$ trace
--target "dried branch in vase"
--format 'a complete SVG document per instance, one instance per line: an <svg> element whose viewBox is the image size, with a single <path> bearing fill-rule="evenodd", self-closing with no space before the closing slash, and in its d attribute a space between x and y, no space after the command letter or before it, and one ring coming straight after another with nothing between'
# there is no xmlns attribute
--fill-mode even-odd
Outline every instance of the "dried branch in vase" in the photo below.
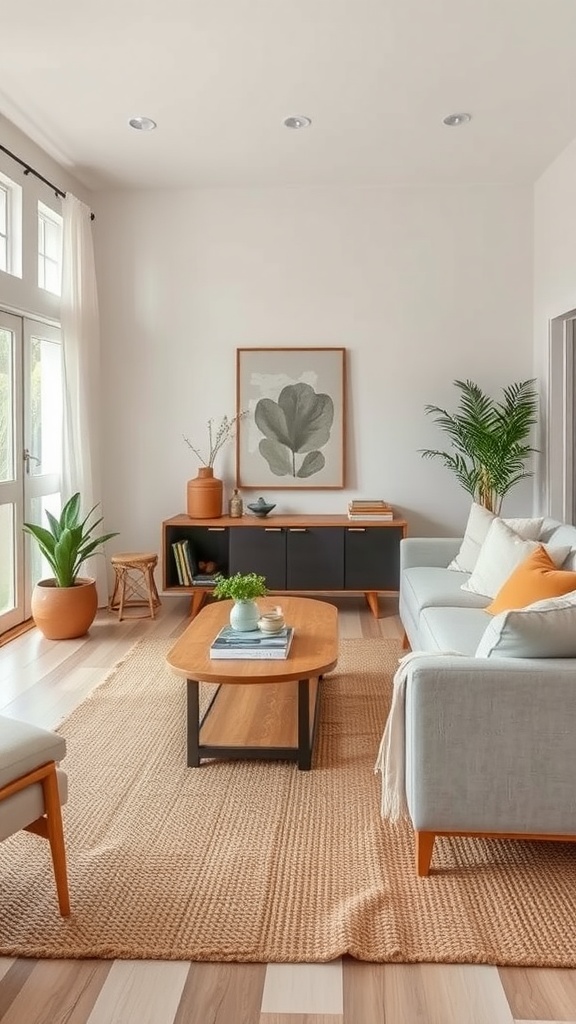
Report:
<svg viewBox="0 0 576 1024"><path fill-rule="evenodd" d="M220 422L219 426L215 430L213 418L208 420L208 456L206 459L199 448L192 444L188 438L183 435L185 442L204 466L213 467L216 457L219 452L227 442L233 439L237 425L247 414L247 411L242 411L231 419L225 415Z"/></svg>

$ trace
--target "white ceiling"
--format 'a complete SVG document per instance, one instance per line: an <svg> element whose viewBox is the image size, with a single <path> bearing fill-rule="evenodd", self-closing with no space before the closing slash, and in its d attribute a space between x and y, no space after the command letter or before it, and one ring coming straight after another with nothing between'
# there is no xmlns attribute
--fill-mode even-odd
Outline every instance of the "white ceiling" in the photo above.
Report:
<svg viewBox="0 0 576 1024"><path fill-rule="evenodd" d="M576 0L97 0L26 0L1 14L0 111L90 187L181 187L197 185L357 185L533 181L576 135ZM148 115L159 123L155 133L136 132L127 126L129 116ZM445 128L441 118L454 111L470 111L473 121L461 128ZM307 114L314 123L304 131L287 130L281 122L290 114Z"/></svg>

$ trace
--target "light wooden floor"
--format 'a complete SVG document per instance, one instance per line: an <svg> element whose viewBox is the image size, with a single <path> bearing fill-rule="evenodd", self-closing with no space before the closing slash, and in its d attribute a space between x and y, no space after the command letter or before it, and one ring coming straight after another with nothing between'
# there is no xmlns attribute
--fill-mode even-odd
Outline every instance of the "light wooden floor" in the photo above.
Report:
<svg viewBox="0 0 576 1024"><path fill-rule="evenodd" d="M448 965L375 965L348 960L316 965L207 964L151 961L46 961L0 959L0 1023L5 1024L510 1024L514 1022L576 1022L576 971ZM34 629L0 648L0 712L52 728L80 702L142 635L177 636L185 624L188 605L183 599L165 599L157 619L118 623L114 615L101 611L88 637L75 641L46 642ZM375 621L361 598L338 599L340 635L344 638L401 636L395 598L381 600L382 617Z"/></svg>

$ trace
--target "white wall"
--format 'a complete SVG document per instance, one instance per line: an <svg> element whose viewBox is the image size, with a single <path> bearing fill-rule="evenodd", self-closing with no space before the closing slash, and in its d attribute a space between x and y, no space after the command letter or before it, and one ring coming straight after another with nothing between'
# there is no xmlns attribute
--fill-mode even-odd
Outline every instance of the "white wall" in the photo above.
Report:
<svg viewBox="0 0 576 1024"><path fill-rule="evenodd" d="M576 139L550 166L535 185L534 260L534 339L536 371L547 386L549 365L550 320L576 309ZM536 498L538 506L544 511L548 510L546 447L546 434L544 429L541 439L542 457ZM552 451L549 456L556 465L556 472L561 474L561 453Z"/></svg>
<svg viewBox="0 0 576 1024"><path fill-rule="evenodd" d="M451 380L470 377L489 391L532 375L532 190L528 187L473 186L461 188L222 190L114 193L95 197L97 250L103 350L104 493L107 521L122 532L121 547L158 549L161 520L185 509L185 481L196 474L198 462L182 441L183 433L203 445L207 419L235 412L235 348L253 346L346 346L348 357L348 485L346 491L265 491L281 512L344 512L349 496L385 497L407 518L412 534L460 532L470 501L441 463L424 461L416 450L428 446L444 447L444 437L423 414L426 402L454 407L458 395ZM529 511L531 489L526 485L507 499L506 512ZM233 445L216 461L217 474L233 485Z"/></svg>

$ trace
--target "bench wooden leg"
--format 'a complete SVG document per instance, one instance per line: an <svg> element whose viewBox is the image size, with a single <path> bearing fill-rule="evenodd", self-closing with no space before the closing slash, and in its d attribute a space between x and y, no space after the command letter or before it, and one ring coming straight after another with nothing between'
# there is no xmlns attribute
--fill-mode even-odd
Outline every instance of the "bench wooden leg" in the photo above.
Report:
<svg viewBox="0 0 576 1024"><path fill-rule="evenodd" d="M409 650L410 648L410 643L406 633L406 631L404 631L402 639L402 650Z"/></svg>
<svg viewBox="0 0 576 1024"><path fill-rule="evenodd" d="M415 847L416 869L418 877L427 877L429 874L435 838L435 833L431 832L415 831Z"/></svg>

